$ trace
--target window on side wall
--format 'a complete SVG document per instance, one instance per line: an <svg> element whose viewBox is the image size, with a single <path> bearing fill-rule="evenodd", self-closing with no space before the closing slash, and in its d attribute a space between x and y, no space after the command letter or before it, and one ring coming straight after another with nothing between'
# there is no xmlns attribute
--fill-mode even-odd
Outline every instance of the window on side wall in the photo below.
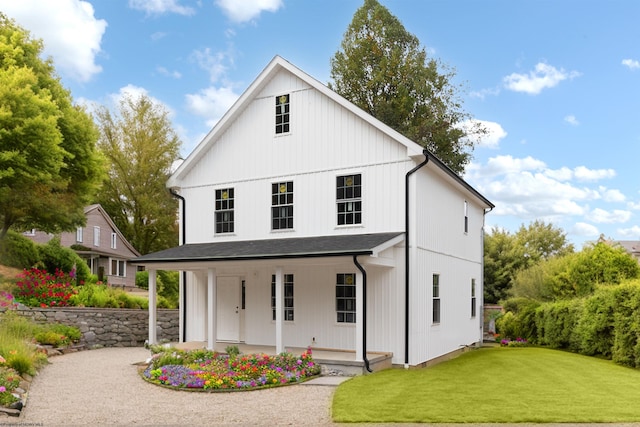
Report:
<svg viewBox="0 0 640 427"><path fill-rule="evenodd" d="M275 133L278 134L288 133L290 130L290 94L286 94L275 97L276 108L275 109Z"/></svg>
<svg viewBox="0 0 640 427"><path fill-rule="evenodd" d="M284 274L284 294L283 321L294 321L294 274ZM276 276L272 274L271 291L272 320L276 321Z"/></svg>
<svg viewBox="0 0 640 427"><path fill-rule="evenodd" d="M468 233L468 202L466 201L464 201L464 233Z"/></svg>
<svg viewBox="0 0 640 427"><path fill-rule="evenodd" d="M293 181L289 181L285 182L272 183L272 206L271 210L272 230L293 229Z"/></svg>
<svg viewBox="0 0 640 427"><path fill-rule="evenodd" d="M125 261L123 260L112 259L111 262L111 270L110 275L114 276L125 277L126 275L125 265Z"/></svg>
<svg viewBox="0 0 640 427"><path fill-rule="evenodd" d="M432 307L432 322L435 324L439 324L441 319L441 311L440 288L439 280L440 274L433 274L432 279L432 287L433 291L432 292L433 296Z"/></svg>
<svg viewBox="0 0 640 427"><path fill-rule="evenodd" d="M476 303L476 282L474 278L472 278L471 281L471 317L474 318L476 317L476 310L477 312Z"/></svg>
<svg viewBox="0 0 640 427"><path fill-rule="evenodd" d="M362 202L361 198L362 190L361 174L352 174L354 175L338 176L336 182L337 218L337 225L353 225L362 223Z"/></svg>
<svg viewBox="0 0 640 427"><path fill-rule="evenodd" d="M115 233L111 233L111 249L117 249L117 234Z"/></svg>
<svg viewBox="0 0 640 427"><path fill-rule="evenodd" d="M94 246L100 246L100 237L101 239L100 232L100 227L96 226L95 225L93 230L94 232Z"/></svg>
<svg viewBox="0 0 640 427"><path fill-rule="evenodd" d="M76 230L76 242L81 243L83 242L83 229L82 227L78 227Z"/></svg>
<svg viewBox="0 0 640 427"><path fill-rule="evenodd" d="M347 274L337 274L336 285L336 305L337 323L356 323L356 297L355 274L351 273Z"/></svg>
<svg viewBox="0 0 640 427"><path fill-rule="evenodd" d="M225 189L219 189L215 191L215 233L217 234L234 232L234 188L227 188Z"/></svg>

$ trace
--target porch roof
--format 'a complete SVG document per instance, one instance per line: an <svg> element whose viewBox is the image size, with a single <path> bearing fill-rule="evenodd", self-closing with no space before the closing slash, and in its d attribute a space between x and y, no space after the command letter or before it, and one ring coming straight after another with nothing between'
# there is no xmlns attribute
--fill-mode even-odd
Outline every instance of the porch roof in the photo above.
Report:
<svg viewBox="0 0 640 427"><path fill-rule="evenodd" d="M372 255L397 243L404 232L381 233L290 238L216 242L188 244L145 255L131 260L131 263L139 265L176 263L200 261L204 262L296 258L365 255Z"/></svg>

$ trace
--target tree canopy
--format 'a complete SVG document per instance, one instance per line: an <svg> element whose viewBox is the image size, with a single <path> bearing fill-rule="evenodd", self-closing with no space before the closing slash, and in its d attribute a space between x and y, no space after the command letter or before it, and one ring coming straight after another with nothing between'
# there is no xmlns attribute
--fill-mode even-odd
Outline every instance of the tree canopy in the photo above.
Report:
<svg viewBox="0 0 640 427"><path fill-rule="evenodd" d="M495 303L507 297L512 286L514 278L519 271L530 267L542 261L551 259L556 256L563 256L574 252L574 246L567 241L566 234L563 230L539 220L535 220L527 226L521 225L518 231L514 234L494 227L485 237L484 256L484 272L485 292L484 297L486 302ZM538 270L532 270L530 274L535 274Z"/></svg>
<svg viewBox="0 0 640 427"><path fill-rule="evenodd" d="M462 110L462 103L458 95L460 88L451 82L455 75L454 70L427 56L418 39L406 30L400 21L376 0L365 0L364 5L357 10L343 37L340 48L331 60L331 80L329 87L359 107L410 139L427 148L455 172L461 175L471 158L473 143L466 135L479 135L487 132L480 124L461 126L470 116Z"/></svg>
<svg viewBox="0 0 640 427"><path fill-rule="evenodd" d="M99 146L107 160L108 176L104 183L98 199L123 234L140 253L144 254L174 246L178 244L177 203L165 186L173 164L179 158L180 140L172 128L166 109L154 102L145 95L137 97L125 96L120 101L117 110L113 113L103 106L97 110L96 115L100 132Z"/></svg>
<svg viewBox="0 0 640 427"><path fill-rule="evenodd" d="M10 228L21 230L32 228L54 233L71 230L85 223L83 209L92 199L102 178L101 158L95 148L98 134L91 117L80 107L73 105L70 92L62 86L50 59L44 60L40 58L43 47L42 41L30 38L30 34L0 12L0 236L1 240Z"/></svg>

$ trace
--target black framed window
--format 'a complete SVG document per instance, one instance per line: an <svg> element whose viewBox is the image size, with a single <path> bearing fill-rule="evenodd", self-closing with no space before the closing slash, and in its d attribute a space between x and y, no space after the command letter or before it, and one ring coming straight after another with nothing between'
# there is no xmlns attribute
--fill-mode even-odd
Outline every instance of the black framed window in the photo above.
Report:
<svg viewBox="0 0 640 427"><path fill-rule="evenodd" d="M290 95L286 94L275 97L276 108L275 113L275 130L276 134L288 133L290 130Z"/></svg>
<svg viewBox="0 0 640 427"><path fill-rule="evenodd" d="M476 310L477 312L476 305L476 282L474 278L472 278L471 281L471 317L474 318L476 317Z"/></svg>
<svg viewBox="0 0 640 427"><path fill-rule="evenodd" d="M464 201L464 233L468 233L468 202L466 201Z"/></svg>
<svg viewBox="0 0 640 427"><path fill-rule="evenodd" d="M432 283L433 289L433 300L432 319L433 323L440 323L441 317L441 307L439 278L439 274L433 274L433 285Z"/></svg>
<svg viewBox="0 0 640 427"><path fill-rule="evenodd" d="M284 274L284 301L283 314L284 314L283 321L294 321L294 274ZM276 321L276 276L272 274L271 291L272 320Z"/></svg>
<svg viewBox="0 0 640 427"><path fill-rule="evenodd" d="M225 189L219 189L215 191L215 230L216 234L223 233L230 233L234 232L234 188L227 188Z"/></svg>
<svg viewBox="0 0 640 427"><path fill-rule="evenodd" d="M289 181L285 182L272 183L272 206L271 210L272 226L272 230L289 229L293 229L293 181Z"/></svg>
<svg viewBox="0 0 640 427"><path fill-rule="evenodd" d="M337 219L337 225L349 225L362 223L362 203L361 199L362 189L362 183L361 174L352 174L354 175L338 176L336 180Z"/></svg>
<svg viewBox="0 0 640 427"><path fill-rule="evenodd" d="M336 285L336 303L337 323L356 323L356 297L355 274L350 273L348 274L337 274Z"/></svg>

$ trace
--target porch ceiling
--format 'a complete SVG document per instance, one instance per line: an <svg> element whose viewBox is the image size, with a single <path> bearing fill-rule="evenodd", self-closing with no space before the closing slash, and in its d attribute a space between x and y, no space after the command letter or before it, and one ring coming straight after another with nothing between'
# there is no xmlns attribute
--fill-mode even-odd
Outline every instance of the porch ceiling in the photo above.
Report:
<svg viewBox="0 0 640 427"><path fill-rule="evenodd" d="M349 256L356 255L374 255L378 252L402 240L402 232L366 234L289 238L187 244L142 256L131 260L132 264L155 266L159 264L166 265L199 262L229 261L283 259L321 257Z"/></svg>

